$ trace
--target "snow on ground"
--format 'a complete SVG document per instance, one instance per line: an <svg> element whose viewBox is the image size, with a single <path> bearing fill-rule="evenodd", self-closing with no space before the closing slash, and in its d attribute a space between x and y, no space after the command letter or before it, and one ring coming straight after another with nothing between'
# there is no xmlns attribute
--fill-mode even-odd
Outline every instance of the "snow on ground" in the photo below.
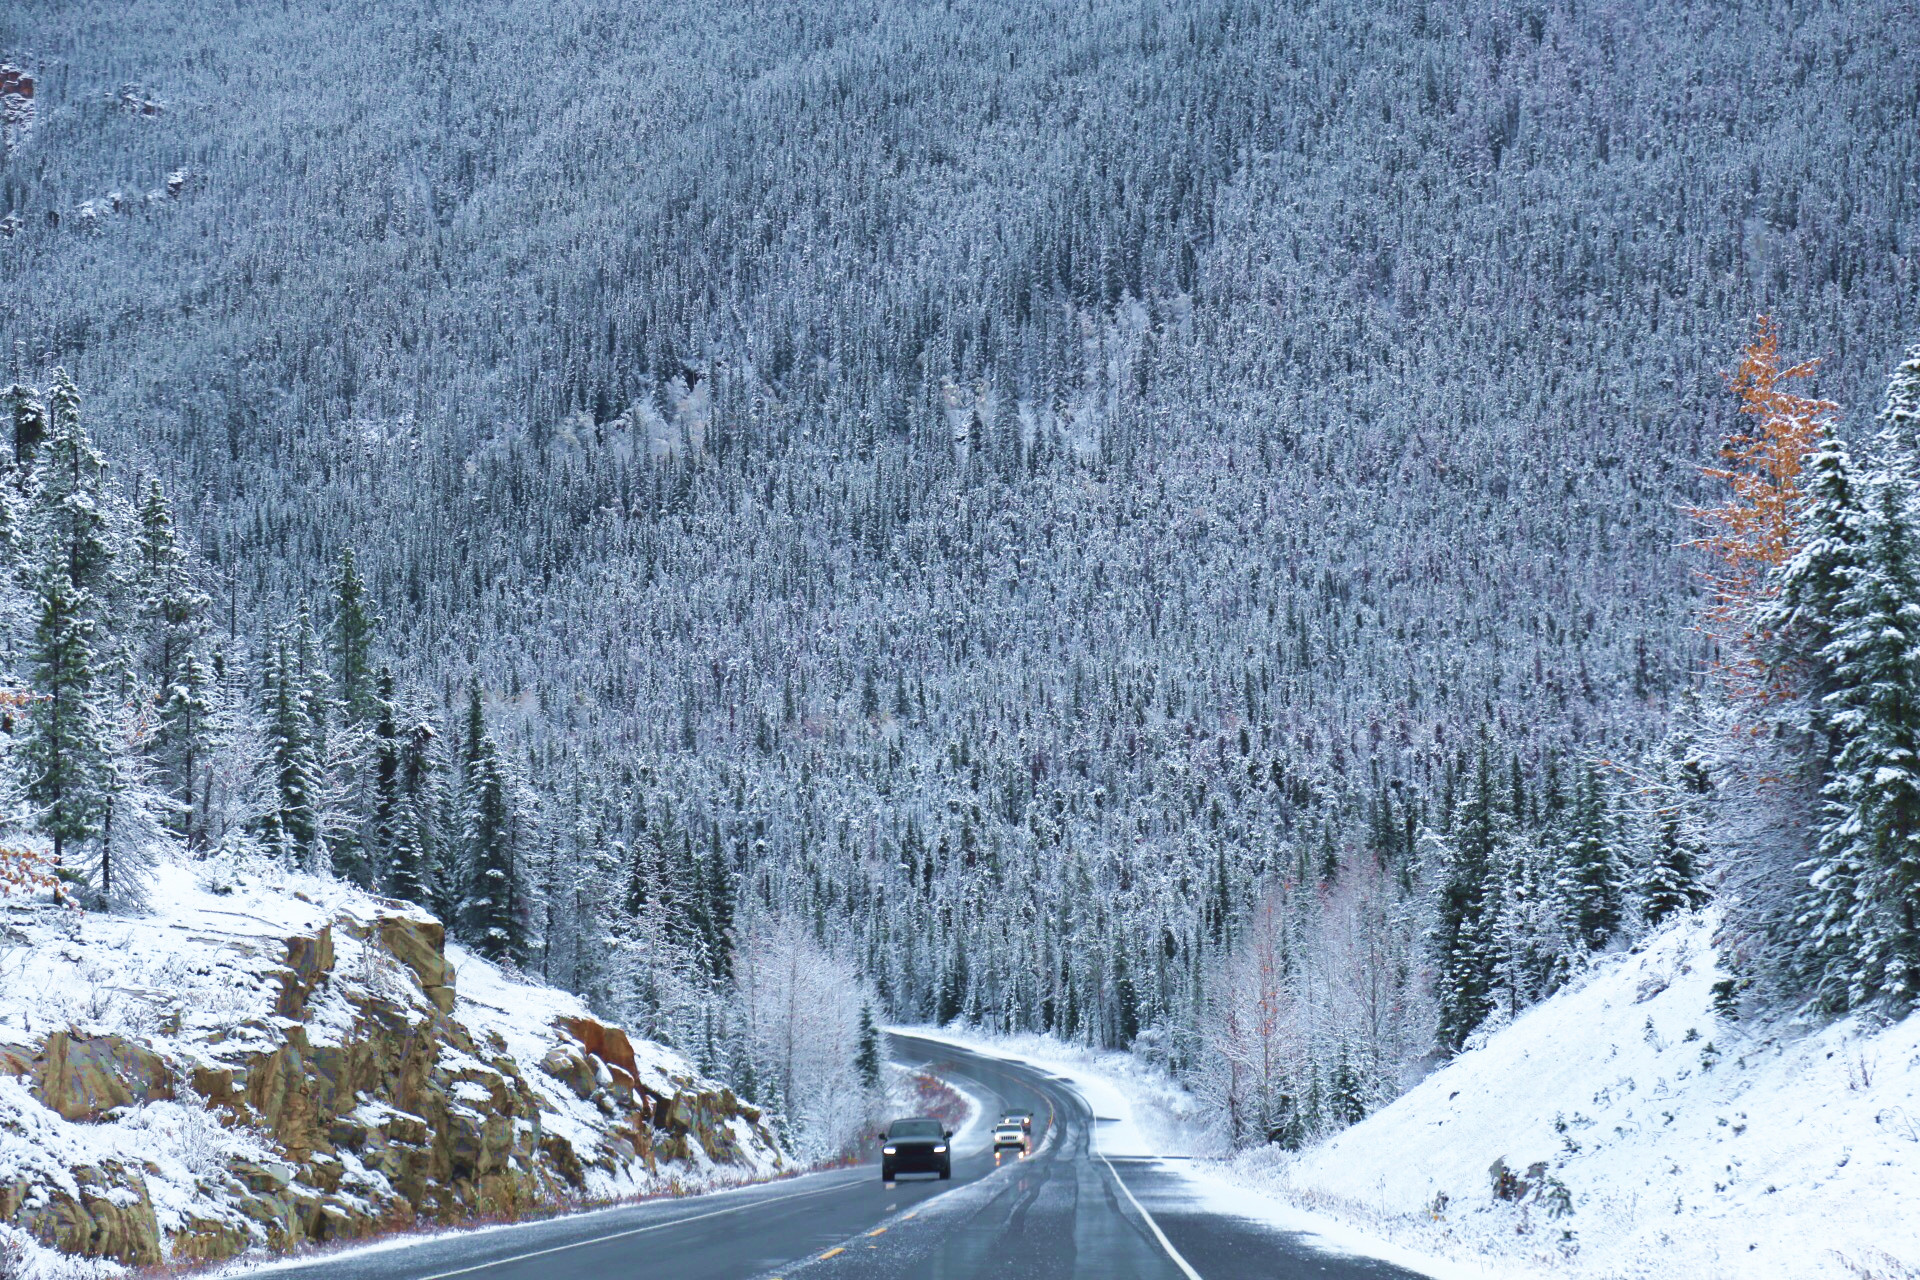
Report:
<svg viewBox="0 0 1920 1280"><path fill-rule="evenodd" d="M1920 1275L1920 1017L1879 1029L1856 1017L1813 1030L1779 1021L1746 1028L1715 1016L1711 988L1723 975L1710 942L1717 918L1711 911L1678 921L1633 950L1604 957L1582 982L1522 1015L1365 1122L1296 1157L1264 1152L1242 1156L1225 1173L1429 1249L1508 1260L1542 1276L1622 1278L1689 1276L1690 1280ZM1533 1186L1518 1204L1494 1200L1490 1168L1499 1159ZM1554 1216L1554 1182L1565 1187L1570 1214Z"/></svg>
<svg viewBox="0 0 1920 1280"><path fill-rule="evenodd" d="M1718 917L1710 911L1679 920L1631 951L1604 956L1580 982L1502 1028L1363 1123L1297 1155L1272 1148L1182 1165L1195 1205L1317 1235L1331 1248L1394 1260L1436 1276L1543 1276L1616 1280L1684 1276L1692 1280L1912 1279L1920 1276L1920 1015L1887 1027L1856 1016L1815 1029L1784 1019L1746 1026L1715 1016L1711 988L1723 977L1710 942ZM1106 1154L1215 1155L1195 1103L1170 1081L1126 1055L1094 1052L1047 1038L902 1028L917 1035L1024 1061L1070 1080L1100 1115L1119 1120L1100 1129ZM1518 1202L1494 1199L1491 1169L1500 1160L1527 1185Z"/></svg>

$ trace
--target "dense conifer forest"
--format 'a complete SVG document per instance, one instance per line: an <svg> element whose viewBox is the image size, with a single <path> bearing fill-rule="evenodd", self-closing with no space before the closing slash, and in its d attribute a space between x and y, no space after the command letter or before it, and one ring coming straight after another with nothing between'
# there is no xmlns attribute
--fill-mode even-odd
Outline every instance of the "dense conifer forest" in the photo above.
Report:
<svg viewBox="0 0 1920 1280"><path fill-rule="evenodd" d="M797 953L857 1013L1048 1031L1161 1061L1202 1089L1239 1141L1303 1142L1392 1098L1420 1061L1457 1050L1566 980L1590 955L1722 891L1744 1000L1909 1000L1918 988L1914 803L1876 771L1920 733L1920 676L1879 622L1916 608L1910 534L1920 303L1920 24L1911 6L1837 3L1093 3L661 4L646 14L591 0L99 6L43 0L0 13L7 120L0 170L0 340L12 357L5 523L10 818L25 868L94 907L136 908L142 859L278 857L430 905L471 941L678 1045L798 1126L824 1114L818 1081L765 1054L750 980ZM1722 538L1711 512L1767 511L1775 543Z"/></svg>

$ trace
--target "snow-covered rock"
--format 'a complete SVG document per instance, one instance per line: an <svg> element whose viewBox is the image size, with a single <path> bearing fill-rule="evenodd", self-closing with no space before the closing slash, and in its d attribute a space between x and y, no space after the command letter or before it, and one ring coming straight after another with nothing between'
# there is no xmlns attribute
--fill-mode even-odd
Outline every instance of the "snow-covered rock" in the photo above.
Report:
<svg viewBox="0 0 1920 1280"><path fill-rule="evenodd" d="M222 1259L256 1246L278 1250L410 1226L519 1214L770 1175L786 1161L760 1115L670 1051L600 1022L574 996L521 979L449 944L433 917L320 877L192 864L157 868L150 915L116 918L0 898L0 1247L52 1272L49 1250L132 1265Z"/></svg>
<svg viewBox="0 0 1920 1280"><path fill-rule="evenodd" d="M1712 946L1712 911L1679 920L1630 952L1604 957L1582 983L1529 1010L1369 1119L1295 1158L1272 1150L1241 1158L1233 1172L1308 1205L1334 1210L1427 1250L1506 1258L1515 1274L1623 1277L1812 1277L1920 1274L1920 1017L1882 1028L1853 1017L1815 1030L1778 1022L1747 1027L1716 1016L1712 988L1723 977ZM1492 1195L1497 1161L1519 1180L1510 1201Z"/></svg>

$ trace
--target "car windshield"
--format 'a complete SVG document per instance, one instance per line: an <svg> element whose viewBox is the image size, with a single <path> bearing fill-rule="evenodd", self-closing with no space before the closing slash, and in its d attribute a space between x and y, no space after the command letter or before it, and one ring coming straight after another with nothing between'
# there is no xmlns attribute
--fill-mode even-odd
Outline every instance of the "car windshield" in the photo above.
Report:
<svg viewBox="0 0 1920 1280"><path fill-rule="evenodd" d="M944 1136L940 1121L927 1119L925 1120L905 1120L896 1122L892 1127L890 1134L891 1138L938 1138Z"/></svg>

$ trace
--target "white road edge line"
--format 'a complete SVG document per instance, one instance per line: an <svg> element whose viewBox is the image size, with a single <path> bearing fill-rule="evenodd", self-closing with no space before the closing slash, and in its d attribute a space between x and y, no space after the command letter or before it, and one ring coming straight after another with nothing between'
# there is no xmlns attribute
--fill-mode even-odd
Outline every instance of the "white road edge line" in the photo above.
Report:
<svg viewBox="0 0 1920 1280"><path fill-rule="evenodd" d="M1089 1101L1086 1106L1091 1120L1090 1133L1090 1148L1106 1167L1128 1201L1144 1220L1155 1238L1169 1257L1188 1280L1204 1280L1173 1245L1153 1217L1133 1194L1110 1161L1099 1149L1098 1111ZM1070 1083L1065 1086L1078 1095L1078 1090ZM1086 1102L1085 1096L1081 1095L1082 1102Z"/></svg>
<svg viewBox="0 0 1920 1280"><path fill-rule="evenodd" d="M1129 1202L1146 1223L1159 1244L1188 1280L1204 1280L1170 1242L1154 1218L1136 1198L1112 1164L1099 1150L1098 1112L1073 1085L1070 1080L1060 1077L1059 1082L1085 1102L1091 1123L1089 1134L1090 1150L1103 1163ZM1052 1074L1023 1059L987 1053L934 1036L930 1038L932 1043L943 1043L983 1058L997 1058L1003 1062L1015 1064L1048 1076ZM907 1029L892 1033L911 1038L917 1034ZM424 1280L439 1280L435 1276ZM1052 1138L1051 1125L1048 1140Z"/></svg>
<svg viewBox="0 0 1920 1280"><path fill-rule="evenodd" d="M1173 1262L1189 1280L1203 1280L1199 1273L1189 1264L1168 1239L1153 1217L1136 1198L1109 1160L1097 1150L1097 1144L1095 1151L1128 1200L1145 1221L1155 1238Z"/></svg>
<svg viewBox="0 0 1920 1280"><path fill-rule="evenodd" d="M418 1280L446 1280L450 1277L466 1275L509 1264L604 1242L651 1232L771 1204L828 1193L842 1188L833 1186L751 1201L708 1212L675 1218L667 1221L606 1234L547 1248L491 1260L487 1262L423 1276Z"/></svg>

